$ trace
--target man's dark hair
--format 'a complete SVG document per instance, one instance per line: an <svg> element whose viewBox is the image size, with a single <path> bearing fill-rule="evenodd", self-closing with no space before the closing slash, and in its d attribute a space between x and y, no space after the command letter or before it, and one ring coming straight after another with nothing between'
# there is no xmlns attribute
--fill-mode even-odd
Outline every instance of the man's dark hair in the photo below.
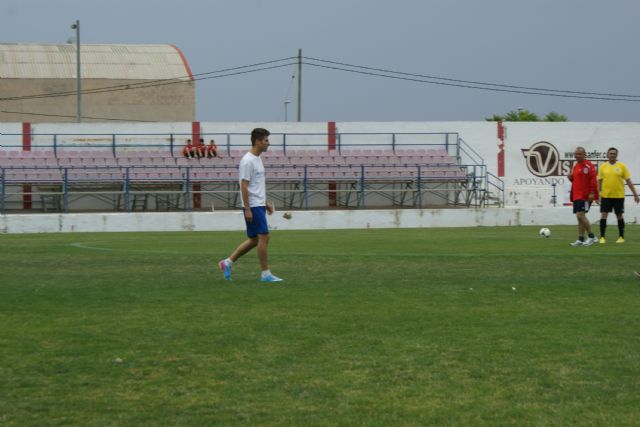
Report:
<svg viewBox="0 0 640 427"><path fill-rule="evenodd" d="M607 151L607 155L611 150L615 150L617 155L618 152L618 149L614 147L610 147Z"/></svg>
<svg viewBox="0 0 640 427"><path fill-rule="evenodd" d="M253 147L255 145L256 140L261 140L270 135L269 131L263 128L255 128L251 133L251 142Z"/></svg>

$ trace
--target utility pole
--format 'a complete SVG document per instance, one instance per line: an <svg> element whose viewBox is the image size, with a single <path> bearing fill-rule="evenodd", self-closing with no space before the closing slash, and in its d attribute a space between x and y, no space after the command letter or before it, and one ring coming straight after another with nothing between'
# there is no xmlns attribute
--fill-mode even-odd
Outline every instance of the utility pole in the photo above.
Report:
<svg viewBox="0 0 640 427"><path fill-rule="evenodd" d="M300 48L298 51L298 83L297 106L297 121L301 123L301 112L302 90L302 51Z"/></svg>
<svg viewBox="0 0 640 427"><path fill-rule="evenodd" d="M284 121L287 122L288 120L288 116L287 112L288 108L288 104L292 103L290 102L292 101L286 100L284 103Z"/></svg>
<svg viewBox="0 0 640 427"><path fill-rule="evenodd" d="M76 120L79 124L81 121L81 77L80 42L80 21L76 19L72 24L71 29L76 29L76 41L77 53L76 57L77 67L77 109Z"/></svg>

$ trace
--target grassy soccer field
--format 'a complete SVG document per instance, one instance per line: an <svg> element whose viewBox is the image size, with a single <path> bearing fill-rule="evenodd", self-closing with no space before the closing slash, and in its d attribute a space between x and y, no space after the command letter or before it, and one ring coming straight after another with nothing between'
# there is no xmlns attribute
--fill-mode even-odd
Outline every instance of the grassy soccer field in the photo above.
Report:
<svg viewBox="0 0 640 427"><path fill-rule="evenodd" d="M229 425L362 425L385 426L437 424L480 425L637 425L640 415L640 281L631 274L640 267L640 229L629 225L626 245L609 244L575 249L567 244L575 239L575 227L553 227L551 239L538 238L537 227L273 232L270 250L272 271L287 280L279 284L259 284L255 252L236 263L233 283L226 283L214 265L244 238L243 232L0 235L0 426L80 425L84 426ZM616 239L616 226L609 226L610 242Z"/></svg>

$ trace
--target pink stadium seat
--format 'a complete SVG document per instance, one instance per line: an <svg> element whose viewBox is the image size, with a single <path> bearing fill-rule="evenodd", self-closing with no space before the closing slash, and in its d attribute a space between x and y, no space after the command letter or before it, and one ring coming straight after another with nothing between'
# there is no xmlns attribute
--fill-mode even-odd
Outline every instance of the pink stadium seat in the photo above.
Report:
<svg viewBox="0 0 640 427"><path fill-rule="evenodd" d="M331 156L318 155L316 156L310 157L310 163L308 164L325 165L333 165L334 163L334 158Z"/></svg>
<svg viewBox="0 0 640 427"><path fill-rule="evenodd" d="M47 172L48 176L48 180L55 181L61 181L63 180L63 176L61 172L58 170L50 170Z"/></svg>
<svg viewBox="0 0 640 427"><path fill-rule="evenodd" d="M222 157L224 158L219 158L211 159L212 161L212 165L217 166L224 166L237 167L238 163L235 162L233 158L227 157Z"/></svg>
<svg viewBox="0 0 640 427"><path fill-rule="evenodd" d="M147 174L147 179L154 181L158 181L162 179L161 176L161 174L153 172L151 172Z"/></svg>
<svg viewBox="0 0 640 427"><path fill-rule="evenodd" d="M185 175L182 171L177 168L171 168L173 169L169 169L164 173L168 178L169 179L179 181L183 180Z"/></svg>
<svg viewBox="0 0 640 427"><path fill-rule="evenodd" d="M232 181L236 182L238 179L238 172L234 170L225 169L221 171L220 172L219 178L226 181Z"/></svg>
<svg viewBox="0 0 640 427"><path fill-rule="evenodd" d="M164 165L164 158L162 157L148 157L150 158L146 158L150 161L150 164L155 165Z"/></svg>
<svg viewBox="0 0 640 427"><path fill-rule="evenodd" d="M148 173L142 172L132 172L131 174L130 172L129 178L132 180L144 180L148 179L149 175Z"/></svg>
<svg viewBox="0 0 640 427"><path fill-rule="evenodd" d="M269 180L277 181L280 180L284 180L288 178L288 172L283 170L277 170L269 173Z"/></svg>
<svg viewBox="0 0 640 427"><path fill-rule="evenodd" d="M123 180L125 179L125 175L124 172L120 171L115 171L111 170L110 173L111 179L118 180Z"/></svg>
<svg viewBox="0 0 640 427"><path fill-rule="evenodd" d="M61 164L72 166L81 166L82 162L80 158L78 157L68 157L64 156L66 157L58 157L58 161L60 165Z"/></svg>
<svg viewBox="0 0 640 427"><path fill-rule="evenodd" d="M92 166L105 166L105 162L104 158L99 158L87 157L82 159L82 163L83 165Z"/></svg>
<svg viewBox="0 0 640 427"><path fill-rule="evenodd" d="M127 157L123 157L118 159L118 164L121 166L133 166L138 165L136 164L138 163L131 158Z"/></svg>
<svg viewBox="0 0 640 427"><path fill-rule="evenodd" d="M17 170L6 169L4 172L5 174L5 180L12 181L23 181L25 180L27 175L25 172L21 172Z"/></svg>

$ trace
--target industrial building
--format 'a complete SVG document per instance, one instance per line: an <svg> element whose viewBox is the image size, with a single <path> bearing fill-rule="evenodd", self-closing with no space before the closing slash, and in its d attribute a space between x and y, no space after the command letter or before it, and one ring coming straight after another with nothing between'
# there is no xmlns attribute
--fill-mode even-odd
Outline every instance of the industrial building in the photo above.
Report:
<svg viewBox="0 0 640 427"><path fill-rule="evenodd" d="M110 45L82 44L80 48L81 102L81 122L125 121L186 122L195 120L195 82L187 60L179 49L172 45ZM0 44L0 122L77 122L77 44Z"/></svg>

